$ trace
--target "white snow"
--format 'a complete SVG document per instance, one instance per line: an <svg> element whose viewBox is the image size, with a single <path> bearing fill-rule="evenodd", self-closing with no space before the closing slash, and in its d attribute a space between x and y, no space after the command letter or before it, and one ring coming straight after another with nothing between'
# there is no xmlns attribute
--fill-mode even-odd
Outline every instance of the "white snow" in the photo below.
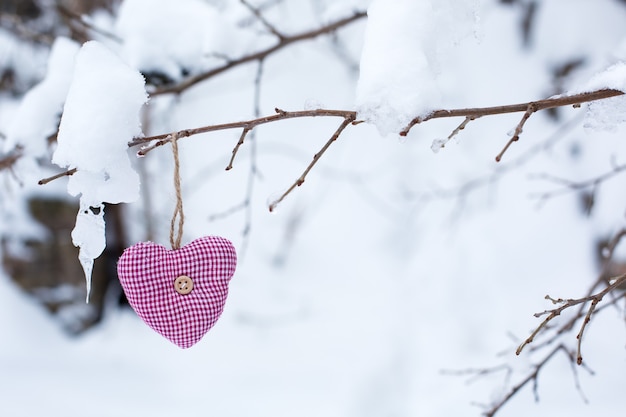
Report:
<svg viewBox="0 0 626 417"><path fill-rule="evenodd" d="M247 37L210 4L200 0L179 0L175 2L168 0L126 0L121 5L116 25L116 33L124 39L121 55L131 66L143 72L157 71L173 80L178 80L184 76L184 72L193 74L203 69L218 56L235 57L245 49Z"/></svg>
<svg viewBox="0 0 626 417"><path fill-rule="evenodd" d="M626 96L619 96L608 99L595 101L588 104L585 118L584 127L591 131L602 131L613 132L617 131L618 127L626 122Z"/></svg>
<svg viewBox="0 0 626 417"><path fill-rule="evenodd" d="M626 122L626 95L621 95L605 100L601 100L592 102L587 105L584 127L592 131L607 131L612 132L616 130L618 126ZM596 74L585 84L581 87L577 88L574 93L591 92L606 89L612 89L621 91L626 93L626 63L622 61L613 64L603 71Z"/></svg>
<svg viewBox="0 0 626 417"><path fill-rule="evenodd" d="M133 312L108 304L104 322L80 337L65 337L56 321L0 272L0 415L15 417L48 416L128 416L319 416L340 417L477 416L483 410L474 404L488 403L506 390L504 375L480 378L468 385L464 377L443 375L441 371L488 367L504 363L514 368L508 388L527 373L530 359L540 359L542 351L515 357L514 348L540 321L531 315L551 306L542 296L582 297L599 272L593 254L597 241L624 226L625 193L621 175L597 188L594 211L588 216L580 214L578 193L567 194L539 205L527 196L558 184L527 181L529 174L548 173L578 182L611 170L611 161L626 161L622 136L600 131L587 136L576 119L581 109L564 109L560 122L535 114L499 166L493 161L522 115L480 118L460 133L461 143L433 156L429 139L447 136L462 120L436 120L415 127L415 139L396 144L381 140L373 125L350 126L331 147L303 184L271 215L266 202L296 179L336 128L340 121L315 118L268 124L256 131L258 179L251 197L249 248L233 279L224 315L201 343L183 352L149 329ZM439 69L433 72L441 90L454 92L437 98L447 107L508 104L550 95L552 65L580 49L580 39L585 40L586 68L569 76L567 88L585 84L624 36L625 5L613 0L554 0L540 3L535 47L520 48L518 7L492 0L481 10L482 44L463 43L468 58L451 66L438 53ZM558 355L541 372L536 386L540 401L534 402L532 385L522 389L498 416L563 415L570 417L619 414L623 407L624 352L623 311L607 307L594 317L585 334L582 353L594 376L577 367L580 385L589 403L579 397L567 358ZM245 197L252 147L247 138L231 171L223 171L241 132L235 131L195 136L180 141L187 237L216 234L231 238L238 249L242 247L243 211L209 223L207 217L240 205ZM266 60L260 102L262 115L272 114L274 107L299 110L308 97L330 108L350 108L354 102L355 79L323 40L295 44ZM155 97L150 107L150 134L253 118L254 64L172 97ZM131 242L145 238L149 218L156 235L165 245L173 201L170 150L164 146L141 159L152 196L145 205L128 205L125 217ZM311 17L298 12L310 8L311 0L278 1L272 16L283 16L291 27L310 27ZM336 34L347 48L358 52L364 21ZM0 187L0 204L25 197ZM12 114L4 104L0 113L0 130ZM575 332L562 341L575 349ZM154 10L136 10L137 22ZM221 6L238 0L207 1ZM483 188L476 178L488 180Z"/></svg>
<svg viewBox="0 0 626 417"><path fill-rule="evenodd" d="M7 139L5 145L5 150L10 150L17 144L23 145L27 155L34 157L41 157L47 154L48 148L47 140L48 136L56 132L58 127L58 123L72 78L74 63L74 58L79 49L79 44L67 38L58 37L52 46L49 58L47 73L43 80L25 95L7 131Z"/></svg>
<svg viewBox="0 0 626 417"><path fill-rule="evenodd" d="M75 228L72 233L73 243L81 248L79 258L84 268L89 291L93 261L105 249L104 220L104 203L134 202L139 196L139 176L131 167L127 145L132 138L142 134L138 111L147 100L142 76L122 62L118 57L98 42L92 41L84 44L77 55L74 75L65 104L58 135L58 144L51 161L64 168L76 168L77 172L68 179L68 192L72 195L80 195L80 207Z"/></svg>
<svg viewBox="0 0 626 417"><path fill-rule="evenodd" d="M589 81L589 82L579 89L579 92L588 92L606 89L612 89L622 91L626 93L626 62L621 61L611 65L605 70L593 76Z"/></svg>
<svg viewBox="0 0 626 417"><path fill-rule="evenodd" d="M442 148L444 148L449 141L449 138L437 138L432 140L431 149L434 153L438 153Z"/></svg>
<svg viewBox="0 0 626 417"><path fill-rule="evenodd" d="M357 87L356 107L360 118L375 125L381 134L398 133L415 117L424 116L442 105L438 77L441 70L441 57L466 36L474 32L477 16L475 1L460 2L449 0L397 0L391 8L388 1L374 0L368 9L368 19L360 67L360 76Z"/></svg>

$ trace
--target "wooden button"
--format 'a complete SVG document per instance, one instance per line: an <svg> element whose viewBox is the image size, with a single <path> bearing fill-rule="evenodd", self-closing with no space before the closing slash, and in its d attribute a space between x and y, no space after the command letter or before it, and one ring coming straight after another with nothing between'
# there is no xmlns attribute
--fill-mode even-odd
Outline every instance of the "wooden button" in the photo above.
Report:
<svg viewBox="0 0 626 417"><path fill-rule="evenodd" d="M184 275L180 275L174 282L174 287L176 291L180 294L184 295L188 294L192 291L193 287L193 280L189 277Z"/></svg>

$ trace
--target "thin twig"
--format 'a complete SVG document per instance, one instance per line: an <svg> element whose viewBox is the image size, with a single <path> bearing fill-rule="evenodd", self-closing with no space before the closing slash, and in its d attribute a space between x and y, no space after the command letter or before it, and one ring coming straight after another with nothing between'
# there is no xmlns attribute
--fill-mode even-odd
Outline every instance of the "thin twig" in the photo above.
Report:
<svg viewBox="0 0 626 417"><path fill-rule="evenodd" d="M12 168L15 163L22 157L23 153L23 147L19 145L14 148L14 149L3 155L0 155L0 171Z"/></svg>
<svg viewBox="0 0 626 417"><path fill-rule="evenodd" d="M295 188L302 185L311 169L315 166L322 156L330 146L337 139L347 126L354 122L353 117L346 117L339 127L318 153L315 154L311 163L307 167L299 178L277 199L269 205L269 211L272 212L280 202L282 202L286 196L290 194Z"/></svg>
<svg viewBox="0 0 626 417"><path fill-rule="evenodd" d="M604 263L600 272L596 280L587 292L587 296L591 296L599 285L608 281L605 278L609 271L609 263L613 256L616 248L626 235L626 227L616 232L606 245L605 248L606 253L604 257ZM540 349L555 342L559 337L572 329L578 320L586 314L584 304L581 304L579 309L572 317L559 327L553 331L553 335L542 342L538 344L534 344L528 349L532 352ZM600 307L595 307L595 314L616 303L621 298L616 298L608 302L606 302Z"/></svg>
<svg viewBox="0 0 626 417"><path fill-rule="evenodd" d="M518 141L521 134L524 126L527 121L536 110L535 103L530 103L527 108L527 109L522 118L516 127L512 137L507 143L501 152L495 158L496 162L500 162L504 154L512 144L514 142Z"/></svg>
<svg viewBox="0 0 626 417"><path fill-rule="evenodd" d="M453 199L463 201L470 193L475 191L484 187L496 185L507 174L520 168L529 162L541 152L552 147L556 142L565 138L567 133L579 125L581 118L577 116L573 118L544 139L539 141L529 149L512 160L495 166L493 172L470 179L460 185L450 188L437 188L425 192L421 192L415 199L420 203L427 203L437 200L449 200Z"/></svg>
<svg viewBox="0 0 626 417"><path fill-rule="evenodd" d="M569 319L559 327L554 327L550 328L552 331L552 335L540 343L534 343L526 348L527 351L532 352L538 351L556 342L563 335L570 331L578 321L580 319L586 314L583 304L579 310ZM603 303L600 307L596 307L593 314L596 314L611 306L615 305L621 298L621 297Z"/></svg>
<svg viewBox="0 0 626 417"><path fill-rule="evenodd" d="M42 179L38 181L38 185L44 185L50 182L55 180L66 176L70 176L77 172L77 168L73 168L65 171L47 178Z"/></svg>
<svg viewBox="0 0 626 417"><path fill-rule="evenodd" d="M236 145L233 149L231 158L225 170L231 170L233 167L233 163L236 156L241 145L243 145L246 135L253 129L248 127L244 127L242 131L241 135Z"/></svg>
<svg viewBox="0 0 626 417"><path fill-rule="evenodd" d="M332 22L319 28L288 36L284 36L274 45L260 51L235 59L229 61L220 66L203 73L192 76L177 84L172 86L165 86L157 89L151 92L151 96L166 94L179 94L185 90L198 83L213 77L237 66L262 59L275 52L297 42L315 38L321 35L331 33L353 22L357 21L366 17L367 13L364 11L358 11L352 15Z"/></svg>
<svg viewBox="0 0 626 417"><path fill-rule="evenodd" d="M581 365L591 376L595 375L594 371L584 364L577 364L574 358L574 354L567 349L567 353L570 359L570 365L574 381L574 385L579 394L584 402L588 404L588 399L584 393L580 381L577 365Z"/></svg>
<svg viewBox="0 0 626 417"><path fill-rule="evenodd" d="M581 365L583 361L581 350L582 346L582 340L584 332L587 326L591 319L591 316L594 312L598 303L599 303L601 299L594 298L592 301L590 306L584 319L579 332L576 337L578 341L577 344L577 351L576 364Z"/></svg>
<svg viewBox="0 0 626 417"><path fill-rule="evenodd" d="M246 0L239 0L243 5L251 11L258 21L262 23L265 28L274 35L281 41L286 38L282 33L277 30L275 26L270 23L263 15L260 9L252 5Z"/></svg>
<svg viewBox="0 0 626 417"><path fill-rule="evenodd" d="M244 201L229 208L225 210L220 212L214 213L208 216L208 221L212 222L229 217L245 209L249 204L249 200L244 200Z"/></svg>
<svg viewBox="0 0 626 417"><path fill-rule="evenodd" d="M626 171L626 164L622 165L617 165L610 171L593 178L578 182L576 182L547 174L540 174L532 176L531 178L549 181L558 184L562 185L567 188L547 192L531 194L531 197L541 200L545 200L560 195L566 194L570 192L591 188L595 188L602 183L623 172Z"/></svg>
<svg viewBox="0 0 626 417"><path fill-rule="evenodd" d="M61 15L63 15L71 21L76 22L81 25L87 29L100 34L118 43L123 43L123 39L115 34L97 26L88 21L84 16L74 12L61 4L57 4L57 9Z"/></svg>
<svg viewBox="0 0 626 417"><path fill-rule="evenodd" d="M505 380L509 379L513 371L510 365L506 364L502 364L491 367L485 368L472 368L457 370L447 370L445 369L440 371L440 374L444 375L459 376L469 376L469 378L465 381L467 384L471 384L480 378L500 372L504 371L505 375Z"/></svg>
<svg viewBox="0 0 626 417"><path fill-rule="evenodd" d="M430 148L435 152L437 152L441 149L445 147L450 140L460 133L460 131L464 129L468 125L470 121L472 121L476 119L481 116L468 116L460 125L455 128L449 136L444 140L434 140Z"/></svg>
<svg viewBox="0 0 626 417"><path fill-rule="evenodd" d="M554 299L547 295L545 298L551 301L555 304L562 304L557 308L533 314L536 317L547 316L531 334L528 338L524 340L516 350L516 355L520 355L524 347L533 342L534 338L545 328L548 323L567 309L591 301L592 303L589 308L579 334L581 337L587 322L590 318L596 308L596 304L602 301L603 297L618 287L626 281L626 273L614 278L613 282L602 290L594 294L577 299ZM579 350L578 360L582 361Z"/></svg>
<svg viewBox="0 0 626 417"><path fill-rule="evenodd" d="M493 417L510 399L516 395L518 391L531 382L533 382L533 389L536 401L538 399L537 386L538 386L537 382L539 374L542 369L552 358L555 355L560 351L565 352L567 357L571 360L571 356L564 345L560 344L547 354L541 361L534 365L534 370L509 390L509 392L496 403L487 411L483 415L486 417Z"/></svg>
<svg viewBox="0 0 626 417"><path fill-rule="evenodd" d="M257 164L257 152L256 131L254 130L249 134L250 150L250 163L246 188L246 192L243 205L245 210L245 218L243 230L243 239L239 253L242 259L246 254L249 243L252 226L252 202L256 179L258 171ZM253 106L254 116L258 118L260 115L261 88L264 68L264 60L259 60L254 82L254 95ZM236 153L234 149L231 161L231 166ZM242 134L240 141L243 143L244 135ZM238 142L237 148L240 146Z"/></svg>

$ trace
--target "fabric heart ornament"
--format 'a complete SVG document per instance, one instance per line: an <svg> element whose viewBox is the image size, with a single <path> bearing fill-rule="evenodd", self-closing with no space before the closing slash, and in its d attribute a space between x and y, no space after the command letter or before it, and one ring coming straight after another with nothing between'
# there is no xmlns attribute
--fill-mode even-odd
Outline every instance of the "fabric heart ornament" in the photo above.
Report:
<svg viewBox="0 0 626 417"><path fill-rule="evenodd" d="M216 322L222 313L228 292L228 284L235 271L237 258L235 249L231 242L221 237L210 236L197 239L179 249L171 250L152 242L142 242L126 249L120 258L117 267L119 279L130 305L144 322L157 332L181 348L189 348L200 340Z"/></svg>

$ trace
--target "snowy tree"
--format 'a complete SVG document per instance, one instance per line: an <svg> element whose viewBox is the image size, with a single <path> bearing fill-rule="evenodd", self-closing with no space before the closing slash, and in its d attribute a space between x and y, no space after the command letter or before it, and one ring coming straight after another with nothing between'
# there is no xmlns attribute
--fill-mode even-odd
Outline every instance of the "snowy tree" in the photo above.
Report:
<svg viewBox="0 0 626 417"><path fill-rule="evenodd" d="M135 410L154 415L223 413L245 415L522 415L538 410L576 415L616 412L620 385L626 274L622 140L626 110L626 2L615 0L477 0L462 2L447 0L291 0L102 0L84 1L4 0L0 5L0 255L0 326L6 336L0 361L0 386L14 401L0 404L2 415L50 414L50 403L64 415L84 415L84 408L98 403L105 415ZM184 243L205 235L225 236L234 242L240 258L223 317L202 343L181 352L145 327L125 304L115 271L123 249L143 240L173 245L176 229ZM117 388L119 396L113 404L101 403L100 392ZM80 399L73 405L61 400L66 389ZM50 402L32 401L33 392Z"/></svg>

